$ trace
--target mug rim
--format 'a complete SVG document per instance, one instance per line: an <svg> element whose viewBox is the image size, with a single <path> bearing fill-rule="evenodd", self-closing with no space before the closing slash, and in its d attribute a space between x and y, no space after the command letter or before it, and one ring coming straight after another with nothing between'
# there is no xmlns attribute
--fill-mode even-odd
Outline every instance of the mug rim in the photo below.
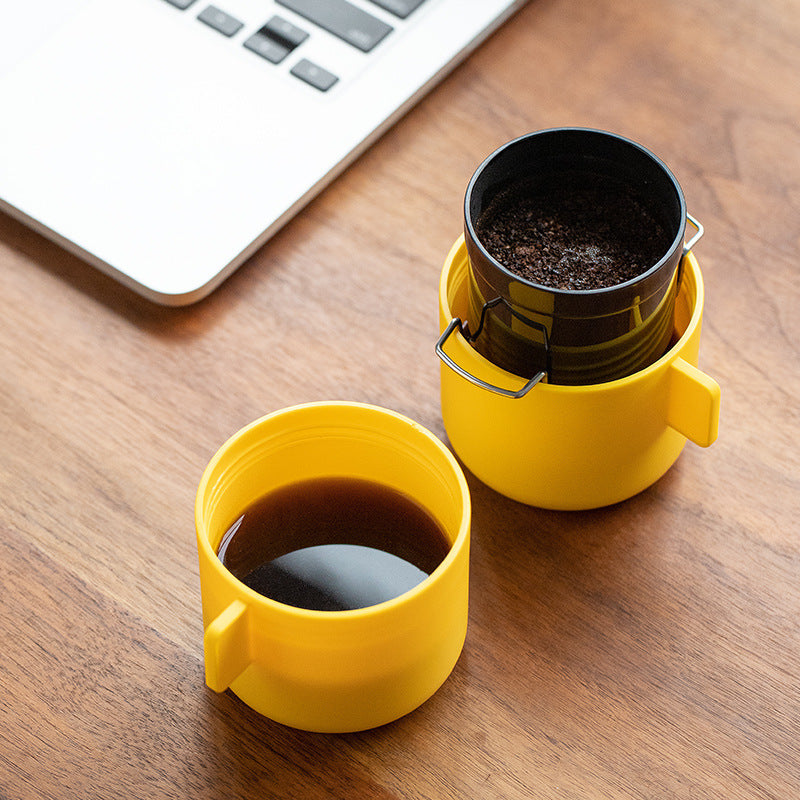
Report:
<svg viewBox="0 0 800 800"><path fill-rule="evenodd" d="M526 133L512 139L499 146L483 160L475 170L468 183L464 198L463 209L465 225L472 241L490 264L508 278L539 290L559 296L575 296L582 297L603 296L624 290L646 280L660 269L673 255L684 239L687 211L686 201L682 188L674 175L665 162L647 148L635 141L624 136L597 128L568 126L566 127L553 127ZM639 151L651 160L662 170L676 191L680 207L681 223L675 236L663 256L654 264L644 272L626 281L608 286L589 289L564 289L543 284L521 276L507 268L490 254L477 234L470 211L470 204L474 187L484 171L500 154L524 141L541 136L561 133L583 133L616 140L624 143Z"/></svg>
<svg viewBox="0 0 800 800"><path fill-rule="evenodd" d="M362 619L389 612L406 604L414 597L425 592L449 567L469 543L471 512L471 500L468 486L463 471L452 453L439 438L424 426L402 414L376 405L352 401L314 401L285 407L264 415L240 428L221 445L209 461L199 482L195 500L195 527L198 546L216 573L223 578L226 584L240 596L244 596L252 604L300 619L331 622ZM397 596L381 602L355 609L328 611L304 608L275 600L253 590L235 576L223 565L209 539L205 503L210 485L221 462L235 443L253 434L255 430L287 416L307 413L311 410L325 407L334 410L351 409L370 417L388 417L408 426L415 436L421 436L431 445L448 473L453 477L458 488L459 510L459 526L448 552L434 570L416 585ZM330 472L330 476L347 477L348 473ZM297 481L288 481L283 485L290 485ZM408 497L417 502L416 498L407 493ZM434 514L423 506L428 514Z"/></svg>

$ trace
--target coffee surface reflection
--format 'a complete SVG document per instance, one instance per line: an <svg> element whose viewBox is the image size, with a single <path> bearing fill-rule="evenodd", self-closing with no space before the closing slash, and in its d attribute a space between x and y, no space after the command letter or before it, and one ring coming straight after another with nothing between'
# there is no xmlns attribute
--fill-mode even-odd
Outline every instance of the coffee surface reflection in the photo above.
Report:
<svg viewBox="0 0 800 800"><path fill-rule="evenodd" d="M366 607L390 600L412 589L434 571L448 553L450 545L438 522L414 500L389 487L362 479L331 477L290 484L262 497L246 509L224 534L217 553L224 566L243 583L266 597L296 607L322 611L340 611Z"/></svg>

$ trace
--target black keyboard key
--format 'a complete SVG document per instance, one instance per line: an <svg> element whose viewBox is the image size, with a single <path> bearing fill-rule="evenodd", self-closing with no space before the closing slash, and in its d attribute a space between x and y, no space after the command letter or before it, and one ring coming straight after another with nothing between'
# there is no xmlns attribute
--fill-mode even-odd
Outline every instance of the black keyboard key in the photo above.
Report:
<svg viewBox="0 0 800 800"><path fill-rule="evenodd" d="M338 77L316 65L307 59L303 59L291 69L291 74L295 76L321 91L327 91L338 81Z"/></svg>
<svg viewBox="0 0 800 800"><path fill-rule="evenodd" d="M284 60L291 51L289 48L258 32L247 39L244 43L244 47L254 52L274 64L277 64Z"/></svg>
<svg viewBox="0 0 800 800"><path fill-rule="evenodd" d="M215 6L211 5L198 15L198 19L228 37L232 36L242 28L243 23Z"/></svg>
<svg viewBox="0 0 800 800"><path fill-rule="evenodd" d="M291 49L294 49L304 42L310 36L307 32L296 26L279 16L273 16L259 31L262 35L266 36Z"/></svg>
<svg viewBox="0 0 800 800"><path fill-rule="evenodd" d="M373 4L391 13L400 18L405 19L425 1L423 0L370 0Z"/></svg>
<svg viewBox="0 0 800 800"><path fill-rule="evenodd" d="M165 0L170 4L180 9L185 10L196 1L194 0Z"/></svg>
<svg viewBox="0 0 800 800"><path fill-rule="evenodd" d="M364 52L369 52L393 30L391 26L354 6L346 0L275 0L278 4L294 12Z"/></svg>

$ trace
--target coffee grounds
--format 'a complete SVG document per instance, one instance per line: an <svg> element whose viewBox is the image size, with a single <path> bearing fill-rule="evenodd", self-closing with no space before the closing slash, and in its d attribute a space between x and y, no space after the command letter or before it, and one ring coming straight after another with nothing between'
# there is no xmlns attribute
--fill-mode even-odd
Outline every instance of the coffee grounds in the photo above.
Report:
<svg viewBox="0 0 800 800"><path fill-rule="evenodd" d="M547 287L568 290L590 290L618 285L641 275L657 263L666 253L672 241L670 234L652 215L644 202L625 183L594 175L591 180L561 176L558 184L544 187L530 182L516 184L498 194L480 216L476 225L476 232L485 249L505 268L522 278Z"/></svg>

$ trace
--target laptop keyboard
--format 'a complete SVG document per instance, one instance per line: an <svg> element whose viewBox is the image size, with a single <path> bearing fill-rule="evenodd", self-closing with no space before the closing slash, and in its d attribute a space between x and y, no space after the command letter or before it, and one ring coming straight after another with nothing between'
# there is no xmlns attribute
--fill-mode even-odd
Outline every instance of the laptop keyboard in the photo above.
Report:
<svg viewBox="0 0 800 800"><path fill-rule="evenodd" d="M363 52L369 52L394 29L390 26L344 0L328 0L324 4L314 0L276 0L277 4L291 10Z"/></svg>
<svg viewBox="0 0 800 800"><path fill-rule="evenodd" d="M276 14L242 41L243 47L273 64L279 64L320 30L330 34L361 53L368 53L396 30L394 26L346 0L274 0L276 5L285 8L309 24L303 27ZM337 83L340 76L307 58L301 58L289 69L289 74L320 91L326 92ZM247 22L215 5L206 5L199 12L196 18L224 36L235 37ZM368 0L371 4L401 20L406 20L426 0ZM200 0L165 0L178 9L201 8Z"/></svg>

